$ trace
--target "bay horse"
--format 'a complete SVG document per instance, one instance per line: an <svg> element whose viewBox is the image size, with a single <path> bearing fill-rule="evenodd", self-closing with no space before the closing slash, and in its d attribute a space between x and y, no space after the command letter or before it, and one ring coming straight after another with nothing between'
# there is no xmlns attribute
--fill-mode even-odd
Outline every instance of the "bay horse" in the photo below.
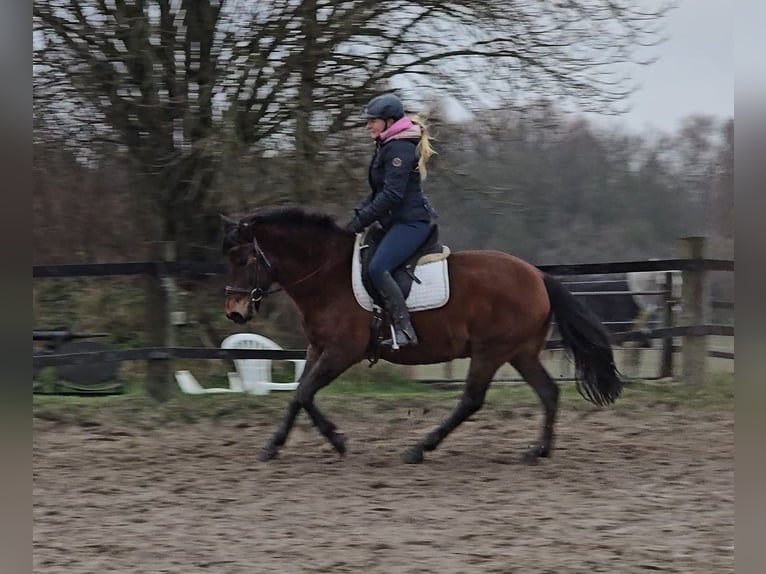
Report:
<svg viewBox="0 0 766 574"><path fill-rule="evenodd" d="M560 391L539 360L554 314L564 345L574 358L578 389L585 398L600 407L615 401L624 386L616 368L607 333L597 318L578 302L558 280L517 257L502 252L473 250L453 252L448 259L450 299L443 307L411 313L419 345L383 350L380 357L395 364L430 364L471 357L463 394L456 407L442 423L402 454L406 463L421 463L425 452L434 450L456 427L481 408L494 374L504 363L510 363L539 396L544 409L544 424L539 440L522 455L527 463L551 454ZM352 291L351 266L355 235L339 227L331 216L294 207L264 209L236 220L222 216L224 226L223 253L230 273L224 308L226 316L240 325L250 320L275 283L293 300L298 308L308 343L305 368L285 416L256 458L261 461L273 459L285 442L301 407L340 455L345 454L345 438L315 405L314 395L351 366L364 359L372 314L357 303Z"/></svg>

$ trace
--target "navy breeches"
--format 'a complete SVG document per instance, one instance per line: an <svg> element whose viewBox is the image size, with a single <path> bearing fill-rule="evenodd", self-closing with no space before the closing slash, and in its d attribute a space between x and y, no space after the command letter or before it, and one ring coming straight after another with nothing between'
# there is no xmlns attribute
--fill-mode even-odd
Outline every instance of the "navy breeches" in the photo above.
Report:
<svg viewBox="0 0 766 574"><path fill-rule="evenodd" d="M391 272L404 263L422 244L427 238L430 230L431 224L425 221L397 223L390 228L379 245L368 266L368 274L374 285L379 286L385 272Z"/></svg>

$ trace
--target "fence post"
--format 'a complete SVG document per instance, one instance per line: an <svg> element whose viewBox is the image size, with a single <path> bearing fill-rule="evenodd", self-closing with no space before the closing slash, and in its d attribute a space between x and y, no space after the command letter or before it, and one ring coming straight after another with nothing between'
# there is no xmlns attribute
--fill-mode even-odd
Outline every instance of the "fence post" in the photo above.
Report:
<svg viewBox="0 0 766 574"><path fill-rule="evenodd" d="M701 268L692 271L684 270L682 276L682 303L681 316L683 325L701 325L705 323L703 298L704 278L705 271ZM685 382L699 384L704 383L706 376L706 350L707 342L705 336L687 335L682 338L682 377ZM679 250L679 256L684 259L699 260L704 258L705 237L688 237L680 239Z"/></svg>
<svg viewBox="0 0 766 574"><path fill-rule="evenodd" d="M452 380L454 376L453 367L453 361L448 361L443 364L443 377L448 380Z"/></svg>
<svg viewBox="0 0 766 574"><path fill-rule="evenodd" d="M663 328L672 328L674 323L673 312L674 301L673 298L672 272L668 270L665 274L664 299ZM673 337L665 337L662 341L662 347L661 364L659 376L663 378L673 377Z"/></svg>
<svg viewBox="0 0 766 574"><path fill-rule="evenodd" d="M146 314L147 344L152 347L166 347L173 338L169 318L169 306L167 286L167 276L162 273L160 269L156 269L156 273L147 277L146 304ZM162 402L170 398L171 392L172 363L168 357L155 357L147 360L145 388L148 395L158 401ZM152 245L151 255L153 261L171 261L175 259L175 255L172 243L168 242L160 242Z"/></svg>

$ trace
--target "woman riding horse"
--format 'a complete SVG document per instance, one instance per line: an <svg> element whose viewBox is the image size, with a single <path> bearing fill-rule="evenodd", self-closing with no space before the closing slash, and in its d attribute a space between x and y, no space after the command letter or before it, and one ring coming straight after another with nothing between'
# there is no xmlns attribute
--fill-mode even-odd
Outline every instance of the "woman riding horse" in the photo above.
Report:
<svg viewBox="0 0 766 574"><path fill-rule="evenodd" d="M430 146L426 126L416 118L406 117L401 100L395 94L387 93L372 99L365 108L368 134L376 143L369 169L369 182L372 192L355 210L355 214L345 229L358 233L374 222L379 222L385 230L385 234L369 264L368 275L382 299L382 303L392 320L395 340L389 337L380 343L384 346L417 345L417 336L411 322L404 296L392 275L393 271L407 260L426 240L431 228L431 220L437 216L421 188L421 181L426 178L426 164L433 152Z"/></svg>
<svg viewBox="0 0 766 574"><path fill-rule="evenodd" d="M539 360L554 315L565 347L574 358L578 389L590 401L601 406L615 401L622 388L607 334L599 321L558 280L517 257L497 251L462 251L452 253L448 259L449 299L442 307L415 312L412 318L421 344L396 351L384 349L380 358L399 364L430 364L469 356L471 360L463 395L451 415L404 454L405 462L421 463L424 452L433 450L460 424L483 406L486 392L497 370L506 363L512 365L537 393L544 407L543 429L539 441L525 452L526 461L549 456L553 442L559 390ZM351 366L365 359L372 314L357 303L353 292L351 274L354 235L339 227L331 216L295 208L265 210L237 220L224 219L224 239L222 248L230 273L224 309L227 317L240 324L250 320L274 282L296 303L308 343L305 368L283 420L257 456L260 461L272 459L285 442L299 411L304 408L318 429L342 455L345 451L345 438L317 407L314 395Z"/></svg>

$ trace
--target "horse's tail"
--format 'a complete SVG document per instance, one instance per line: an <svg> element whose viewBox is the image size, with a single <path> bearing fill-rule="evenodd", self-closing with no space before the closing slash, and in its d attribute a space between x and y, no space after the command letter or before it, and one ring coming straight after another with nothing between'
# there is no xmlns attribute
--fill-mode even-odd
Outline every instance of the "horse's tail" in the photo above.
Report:
<svg viewBox="0 0 766 574"><path fill-rule="evenodd" d="M620 376L615 364L612 350L607 333L597 316L574 297L570 291L558 280L547 274L543 274L544 282L564 347L570 352L574 359L577 388L581 395L592 403L602 406L614 402L620 394L623 386Z"/></svg>

